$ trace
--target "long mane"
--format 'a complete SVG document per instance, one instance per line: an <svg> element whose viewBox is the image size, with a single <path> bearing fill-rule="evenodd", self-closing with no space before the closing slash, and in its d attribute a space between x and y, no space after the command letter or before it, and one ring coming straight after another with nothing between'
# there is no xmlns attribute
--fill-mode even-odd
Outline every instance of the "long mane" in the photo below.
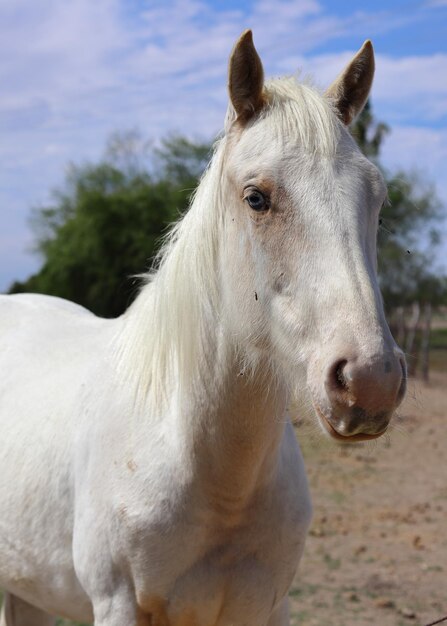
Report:
<svg viewBox="0 0 447 626"><path fill-rule="evenodd" d="M213 333L222 313L220 309L218 257L222 231L225 226L225 208L222 193L222 181L227 153L227 140L225 136L215 143L213 156L197 188L188 211L171 229L157 258L156 269L146 274L140 294L123 317L124 324L117 342L118 367L121 375L135 383L138 395L151 395L157 406L175 390L189 389L206 357L204 352L209 334ZM293 78L282 78L266 82L265 91L267 103L260 115L272 128L272 135L293 136L312 154L331 155L336 151L339 124L329 102L314 88L306 84L300 84Z"/></svg>

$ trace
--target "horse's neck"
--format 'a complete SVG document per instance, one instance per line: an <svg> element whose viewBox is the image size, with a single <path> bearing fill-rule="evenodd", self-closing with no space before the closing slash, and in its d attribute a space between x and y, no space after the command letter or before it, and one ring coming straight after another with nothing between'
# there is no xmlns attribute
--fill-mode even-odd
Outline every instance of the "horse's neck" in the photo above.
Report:
<svg viewBox="0 0 447 626"><path fill-rule="evenodd" d="M255 373L243 373L236 357L221 356L217 348L213 353L215 365L210 373L201 376L201 385L195 392L187 423L187 439L192 455L193 470L206 494L207 502L223 515L236 515L250 503L258 490L272 480L277 466L279 450L285 426L286 396L285 388L275 378L267 362L260 362Z"/></svg>
<svg viewBox="0 0 447 626"><path fill-rule="evenodd" d="M138 327L155 322L144 315L145 304L151 313L150 298L156 296L148 292L129 313L136 316L137 324L131 323L132 332L130 339L139 347L139 351L131 350L133 368L123 379L136 381L136 389L143 393L142 404L138 404L143 414L151 413L171 421L169 428L175 429L181 448L178 452L189 466L193 480L207 500L224 516L231 516L248 504L258 489L272 479L277 465L280 444L284 430L287 395L285 387L272 370L269 357L259 357L251 369L243 370L242 347L232 345L231 333L226 333L217 314L205 324L193 324L188 330L196 347L195 358L189 363L191 367L190 375L180 377L181 384L177 385L178 378L175 369L171 372L170 367L159 368L169 379L160 385L168 397L165 409L147 377L147 371L158 374L151 360L143 357L147 352L144 332L137 333ZM166 338L166 330L155 327L156 334ZM173 301L179 307L175 315L182 315L181 302ZM125 333L121 338L125 344L130 338ZM161 315L156 321L161 324L165 321ZM158 360L162 366L167 362ZM144 395L146 389L149 396Z"/></svg>
<svg viewBox="0 0 447 626"><path fill-rule="evenodd" d="M219 202L207 192L209 188L219 189L223 155L221 147L197 192L195 204L182 221L167 251L152 285L146 286L128 313L118 352L124 368L120 367L124 379L134 381L141 397L152 396L152 405L157 413L167 395L169 405L178 407L173 411L167 410L181 434L180 438L189 454L193 472L207 482L206 488L222 501L227 497L243 500L248 498L264 480L268 480L275 468L284 426L286 395L284 387L274 376L267 357L258 359L253 372L241 375L241 347L232 345L231 333L224 328L215 278L218 274L217 261L219 219L212 201Z"/></svg>

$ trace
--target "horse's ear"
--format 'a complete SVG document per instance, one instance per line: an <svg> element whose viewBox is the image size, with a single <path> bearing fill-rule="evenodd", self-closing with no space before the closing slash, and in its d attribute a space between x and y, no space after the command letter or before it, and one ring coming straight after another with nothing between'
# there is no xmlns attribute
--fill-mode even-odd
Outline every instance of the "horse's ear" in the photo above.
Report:
<svg viewBox="0 0 447 626"><path fill-rule="evenodd" d="M340 75L327 90L325 95L334 101L339 116L345 125L349 125L359 114L362 110L367 100L371 87L373 79L375 66L373 47L371 41L367 40L355 56Z"/></svg>
<svg viewBox="0 0 447 626"><path fill-rule="evenodd" d="M263 106L263 96L264 74L262 62L254 46L252 34L251 30L245 30L236 43L231 54L229 63L228 87L230 99L235 111L238 120L245 122Z"/></svg>

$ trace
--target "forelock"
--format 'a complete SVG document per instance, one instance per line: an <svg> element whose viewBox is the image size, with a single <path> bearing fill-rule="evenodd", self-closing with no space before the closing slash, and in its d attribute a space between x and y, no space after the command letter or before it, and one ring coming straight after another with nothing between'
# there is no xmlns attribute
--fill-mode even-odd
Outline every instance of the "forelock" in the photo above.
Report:
<svg viewBox="0 0 447 626"><path fill-rule="evenodd" d="M330 156L336 153L341 125L330 103L317 89L306 83L300 83L293 77L284 77L270 80L266 83L264 88L266 104L260 113L258 119L264 119L273 125L273 132L280 133L286 137L292 137L296 139L304 150L313 153Z"/></svg>

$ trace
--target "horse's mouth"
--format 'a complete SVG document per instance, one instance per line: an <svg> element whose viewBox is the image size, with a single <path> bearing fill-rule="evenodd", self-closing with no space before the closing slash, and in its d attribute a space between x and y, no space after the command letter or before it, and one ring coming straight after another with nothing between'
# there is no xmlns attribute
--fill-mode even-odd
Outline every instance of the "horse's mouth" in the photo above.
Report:
<svg viewBox="0 0 447 626"><path fill-rule="evenodd" d="M314 407L317 414L326 431L333 439L346 443L352 443L372 440L380 437L386 432L386 428L379 432L374 434L358 433L351 435L344 435L338 432L330 423L326 417L321 409L314 403Z"/></svg>

